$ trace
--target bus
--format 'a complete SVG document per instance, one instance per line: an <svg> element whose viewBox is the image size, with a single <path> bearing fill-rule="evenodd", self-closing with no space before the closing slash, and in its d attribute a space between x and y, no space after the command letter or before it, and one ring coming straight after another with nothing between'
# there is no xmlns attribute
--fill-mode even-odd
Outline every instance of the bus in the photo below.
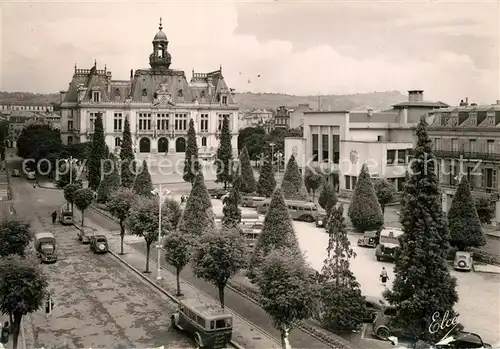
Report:
<svg viewBox="0 0 500 349"><path fill-rule="evenodd" d="M244 212L240 215L242 215L240 226L244 239L247 245L251 249L253 249L263 228L263 222L261 217L255 212ZM222 225L223 214L216 214L216 224L220 226Z"/></svg>
<svg viewBox="0 0 500 349"><path fill-rule="evenodd" d="M288 210L292 219L302 221L311 222L315 222L318 217L322 217L326 216L326 211L316 205L315 203L306 201L285 200ZM270 199L267 199L257 206L257 212L260 214L265 215L269 206L271 201Z"/></svg>

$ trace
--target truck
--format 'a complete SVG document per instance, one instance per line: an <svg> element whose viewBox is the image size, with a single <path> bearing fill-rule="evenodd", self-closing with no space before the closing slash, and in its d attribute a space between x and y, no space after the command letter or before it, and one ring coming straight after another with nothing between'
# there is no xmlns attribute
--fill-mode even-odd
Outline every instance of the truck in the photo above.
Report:
<svg viewBox="0 0 500 349"><path fill-rule="evenodd" d="M55 263L57 260L56 244L56 240L53 234L49 232L40 232L35 235L34 243L34 247L36 252L37 257L41 260L42 263Z"/></svg>

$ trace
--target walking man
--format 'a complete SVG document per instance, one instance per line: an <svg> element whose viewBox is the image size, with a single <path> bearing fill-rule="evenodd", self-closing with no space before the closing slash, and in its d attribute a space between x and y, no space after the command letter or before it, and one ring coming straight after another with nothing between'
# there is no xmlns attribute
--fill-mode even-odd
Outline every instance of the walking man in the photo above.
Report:
<svg viewBox="0 0 500 349"><path fill-rule="evenodd" d="M55 225L57 217L57 212L55 211L53 211L51 215L52 217L52 221L53 225Z"/></svg>
<svg viewBox="0 0 500 349"><path fill-rule="evenodd" d="M381 281L384 286L385 287L386 287L386 283L389 279L387 272L385 269L385 267L382 267L382 270L380 274L380 279Z"/></svg>

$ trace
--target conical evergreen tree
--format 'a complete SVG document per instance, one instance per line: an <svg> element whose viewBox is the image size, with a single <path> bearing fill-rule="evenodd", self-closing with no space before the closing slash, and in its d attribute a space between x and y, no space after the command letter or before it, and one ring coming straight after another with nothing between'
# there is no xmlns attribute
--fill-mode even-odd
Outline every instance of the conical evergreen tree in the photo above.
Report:
<svg viewBox="0 0 500 349"><path fill-rule="evenodd" d="M132 139L130 129L130 124L127 116L125 119L123 133L121 143L120 157L121 161L121 185L130 189L133 185L135 179L136 171L135 156L132 147Z"/></svg>
<svg viewBox="0 0 500 349"><path fill-rule="evenodd" d="M361 293L360 286L350 268L350 260L356 256L355 252L352 249L348 237L342 205L338 208L332 207L329 213L328 221L326 229L329 236L329 241L327 249L327 257L324 262L322 270L322 277L324 281L321 294L323 315L322 322L325 327L337 333L350 332L357 329L362 325L365 314L365 300Z"/></svg>
<svg viewBox="0 0 500 349"><path fill-rule="evenodd" d="M358 231L363 232L369 230L376 230L384 224L384 220L380 204L379 204L369 172L367 165L364 163L359 176L354 191L348 211L348 215L352 224Z"/></svg>
<svg viewBox="0 0 500 349"><path fill-rule="evenodd" d="M393 324L398 328L405 328L415 339L430 340L435 340L444 333L431 334L428 329L433 320L433 314L438 312L442 318L446 312L450 312L450 319L454 316L453 308L458 299L456 288L456 279L451 276L445 259L449 246L449 236L447 227L441 211L441 199L436 172L436 163L427 129L426 120L422 118L416 129L417 143L409 181L405 184L405 204L402 211L402 223L404 234L399 238L400 248L396 257L394 270L396 275L393 282L393 289L384 293L388 301L396 307L397 315Z"/></svg>
<svg viewBox="0 0 500 349"><path fill-rule="evenodd" d="M103 123L102 114L98 112L96 119L94 123L94 133L92 137L91 146L91 150L90 157L88 163L88 183L89 187L93 190L97 190L101 181L101 162L107 158L109 153L108 148L105 142Z"/></svg>
<svg viewBox="0 0 500 349"><path fill-rule="evenodd" d="M332 184L328 183L325 179L325 182L323 183L321 191L318 199L318 203L327 213L336 205L338 201L335 190Z"/></svg>
<svg viewBox="0 0 500 349"><path fill-rule="evenodd" d="M463 251L467 247L480 247L485 245L486 241L477 212L474 200L469 189L469 184L466 177L462 177L461 181L453 198L451 207L448 213L448 224L450 235L450 244Z"/></svg>
<svg viewBox="0 0 500 349"><path fill-rule="evenodd" d="M239 174L241 177L241 193L252 193L256 192L257 188L257 184L255 180L254 175L249 156L248 151L246 147L244 147L240 154L239 159L239 170L242 172Z"/></svg>
<svg viewBox="0 0 500 349"><path fill-rule="evenodd" d="M185 152L185 156L183 176L184 181L187 182L193 183L197 173L200 169L200 165L198 157L198 148L196 138L196 134L194 126L194 121L192 118L189 123L189 127L187 137L187 146Z"/></svg>
<svg viewBox="0 0 500 349"><path fill-rule="evenodd" d="M196 176L182 216L179 225L179 231L183 234L187 234L196 238L203 234L205 232L214 231L215 227L215 223L213 210L211 200L204 182L203 174L200 172Z"/></svg>
<svg viewBox="0 0 500 349"><path fill-rule="evenodd" d="M282 192L285 199L290 200L308 200L308 194L301 174L297 163L295 159L294 155L291 155L289 160L287 164L281 187Z"/></svg>
<svg viewBox="0 0 500 349"><path fill-rule="evenodd" d="M270 197L276 187L276 182L273 169L272 161L266 159L261 169L258 182L257 189L260 196Z"/></svg>
<svg viewBox="0 0 500 349"><path fill-rule="evenodd" d="M241 196L240 192L241 182L241 177L236 175L232 188L230 192L223 200L224 203L222 224L228 228L238 228L241 221L241 210L239 206L241 202Z"/></svg>
<svg viewBox="0 0 500 349"><path fill-rule="evenodd" d="M409 182L410 177L408 169L405 173L404 183L403 184L403 192L401 193L400 200L400 205L399 220L401 223L402 217L401 212L403 212L405 206L407 201L406 199L407 197L406 192L406 186Z"/></svg>
<svg viewBox="0 0 500 349"><path fill-rule="evenodd" d="M259 237L251 258L248 277L252 279L255 278L258 269L264 260L269 254L272 251L280 249L287 251L288 255L292 257L303 261L303 257L300 250L291 219L282 194L281 189L277 188L274 192L264 221L264 225Z"/></svg>
<svg viewBox="0 0 500 349"><path fill-rule="evenodd" d="M233 158L231 141L232 137L231 132L229 128L229 121L228 117L224 114L220 139L220 143L219 147L217 151L217 162L216 160L217 174L216 183L223 183L226 190L227 184L232 182L232 162Z"/></svg>
<svg viewBox="0 0 500 349"><path fill-rule="evenodd" d="M101 183L97 192L97 201L100 203L106 203L110 194L114 191L120 187L119 166L118 159L111 153L110 153L107 160L103 164L103 175L104 177Z"/></svg>
<svg viewBox="0 0 500 349"><path fill-rule="evenodd" d="M151 178L146 161L144 159L142 167L136 177L134 182L133 189L136 194L146 197L150 197L154 195L151 193L154 189Z"/></svg>

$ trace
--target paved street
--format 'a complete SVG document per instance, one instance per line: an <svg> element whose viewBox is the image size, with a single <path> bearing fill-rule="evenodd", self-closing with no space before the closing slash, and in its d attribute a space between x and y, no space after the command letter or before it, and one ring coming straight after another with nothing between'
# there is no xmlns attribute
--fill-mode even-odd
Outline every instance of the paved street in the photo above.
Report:
<svg viewBox="0 0 500 349"><path fill-rule="evenodd" d="M15 192L16 210L21 217L30 220L37 232L43 229L54 232L58 245L59 261L53 265L43 265L50 278L50 287L54 294L55 305L53 314L47 319L43 310L33 314L33 323L35 335L35 348L66 344L68 348L113 348L156 347L163 345L167 348L193 348L193 343L186 337L170 328L169 316L175 308L174 304L165 297L160 296L135 275L129 272L110 255L95 255L89 251L89 246L80 244L76 238L76 231L74 227L51 226L49 214L63 202L62 191L35 189L24 179L15 178L13 182Z"/></svg>

